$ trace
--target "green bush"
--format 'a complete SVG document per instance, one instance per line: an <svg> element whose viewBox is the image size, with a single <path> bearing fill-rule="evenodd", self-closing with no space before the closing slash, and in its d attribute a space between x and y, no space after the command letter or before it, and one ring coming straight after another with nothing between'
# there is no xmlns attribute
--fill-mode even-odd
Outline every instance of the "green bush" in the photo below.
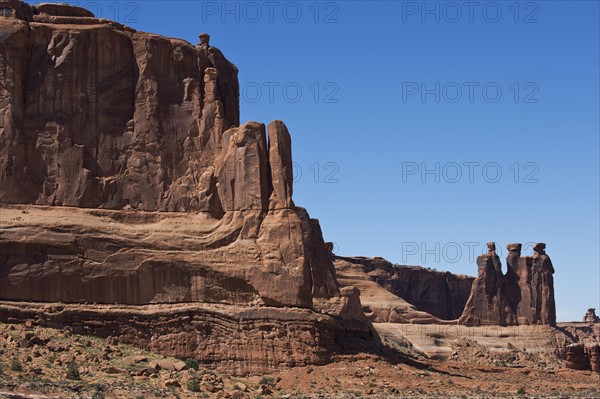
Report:
<svg viewBox="0 0 600 399"><path fill-rule="evenodd" d="M185 362L188 369L198 370L199 368L199 363L197 360L189 358Z"/></svg>
<svg viewBox="0 0 600 399"><path fill-rule="evenodd" d="M93 394L92 399L105 399L105 395L103 391L99 390Z"/></svg>
<svg viewBox="0 0 600 399"><path fill-rule="evenodd" d="M79 369L77 364L74 360L68 364L67 369L67 378L73 380L80 380L80 376Z"/></svg>
<svg viewBox="0 0 600 399"><path fill-rule="evenodd" d="M14 357L11 361L11 370L14 371L18 372L22 371L22 368L21 363L18 358Z"/></svg>
<svg viewBox="0 0 600 399"><path fill-rule="evenodd" d="M526 391L524 387L520 387L517 391L517 394L521 395L525 395L526 393Z"/></svg>
<svg viewBox="0 0 600 399"><path fill-rule="evenodd" d="M198 380L196 379L192 379L188 381L187 385L187 389L192 392L199 392L200 390L200 384Z"/></svg>
<svg viewBox="0 0 600 399"><path fill-rule="evenodd" d="M259 382L260 385L264 385L269 386L274 385L274 379L270 377L262 377L260 381Z"/></svg>
<svg viewBox="0 0 600 399"><path fill-rule="evenodd" d="M92 397L92 399L105 399L105 386L101 384L97 383L93 383L95 384L91 384L91 386L95 391Z"/></svg>

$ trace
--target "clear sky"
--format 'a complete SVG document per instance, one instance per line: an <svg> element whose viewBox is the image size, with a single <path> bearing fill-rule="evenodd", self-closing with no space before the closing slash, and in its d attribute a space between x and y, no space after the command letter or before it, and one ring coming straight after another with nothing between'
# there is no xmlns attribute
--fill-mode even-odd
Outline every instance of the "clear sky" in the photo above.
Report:
<svg viewBox="0 0 600 399"><path fill-rule="evenodd" d="M294 200L320 220L326 241L333 241L339 255L381 256L399 264L416 264L457 273L476 275L475 256L484 252L485 242L496 241L505 265L506 243L523 242L526 254L531 254L531 242L545 242L556 269L555 280L558 320L580 320L588 307L600 308L599 211L599 10L598 1L430 1L134 1L111 1L67 2L82 5L105 18L114 19L141 30L196 42L199 31L211 33L212 41L240 70L242 121L283 119L292 135L296 177Z"/></svg>

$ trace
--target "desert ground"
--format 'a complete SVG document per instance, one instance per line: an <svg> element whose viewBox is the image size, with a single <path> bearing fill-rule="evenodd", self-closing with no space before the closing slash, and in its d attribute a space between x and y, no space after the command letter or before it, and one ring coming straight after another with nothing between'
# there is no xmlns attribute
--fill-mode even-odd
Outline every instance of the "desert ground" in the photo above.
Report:
<svg viewBox="0 0 600 399"><path fill-rule="evenodd" d="M566 369L561 361L539 349L552 333L548 327L536 340L531 336L521 342L513 335L512 340L523 349L499 350L501 346L511 339L488 336L489 345L485 346L478 343L483 337L478 330L469 338L454 339L445 325L436 331L433 325L377 326L389 350L388 355L339 356L329 364L293 368L262 376L233 377L202 366L193 361L165 357L122 344L115 345L97 337L72 334L68 329L58 330L27 325L0 324L0 398L286 398L523 398L536 397L559 398L600 398L600 375L592 372ZM401 328L421 348L400 341L388 331ZM420 354L423 348L433 354L432 347L437 347L437 352L449 351L447 359L436 360ZM415 338L419 331L423 332L421 341ZM73 375L76 367L79 377Z"/></svg>

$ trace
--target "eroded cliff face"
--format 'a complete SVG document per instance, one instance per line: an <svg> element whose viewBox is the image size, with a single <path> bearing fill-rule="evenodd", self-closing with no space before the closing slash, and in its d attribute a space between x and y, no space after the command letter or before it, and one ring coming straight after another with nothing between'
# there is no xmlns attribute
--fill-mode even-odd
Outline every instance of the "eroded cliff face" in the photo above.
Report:
<svg viewBox="0 0 600 399"><path fill-rule="evenodd" d="M322 245L317 238L304 245L308 214L296 212L292 199L291 139L288 130L280 120L269 124L269 142L264 124L252 122L239 126L237 69L213 46L206 52L183 41L135 31L112 22L93 18L86 10L59 5L36 8L12 1L0 3L1 8L14 10L14 17L2 17L2 35L0 45L0 114L0 202L103 209L148 211L207 212L218 227L227 226L227 237L216 238L211 247L219 248L240 239L254 242L258 259L246 272L248 279L271 280L254 268L271 270L278 278L260 284L289 287L279 296L275 290L261 296L267 302L312 307L312 268L324 268L314 290L328 297L339 295L331 266L323 259L312 261L304 256L309 246ZM69 288L53 294L53 299L36 291L26 292L3 278L2 297L13 299L81 301L92 283L83 271L65 278L66 271L61 271L61 278ZM110 270L118 265L106 266L114 247L105 248L87 236L90 244L78 246L82 257L73 261L83 270L93 257ZM102 294L105 290L92 290L90 301L110 303L142 303L159 300L160 295ZM199 300L192 288L184 296L191 300ZM119 261L120 268L127 269L129 263ZM87 254L92 247L97 256L92 257ZM139 243L131 242L129 247L134 250ZM167 280L179 280L178 276L169 276ZM29 266L39 264L30 259Z"/></svg>
<svg viewBox="0 0 600 399"><path fill-rule="evenodd" d="M245 166L254 163L263 169L263 174L248 183L248 192L268 189L264 125L251 124L238 131L224 132L239 124L237 69L214 47L209 55L184 41L135 31L112 22L87 16L52 16L32 7L26 20L3 16L0 52L0 72L3 84L0 88L2 143L1 152L0 201L7 203L24 203L114 209L198 211L203 210L221 212L233 209L231 193L218 192L210 178L210 170L221 165L218 161L228 157L229 143L260 158L247 160ZM263 204L242 199L244 192L238 192L238 209L264 209ZM21 3L0 1L0 7L7 8ZM200 191L215 195L214 202L210 195L200 198ZM229 139L239 135L238 142Z"/></svg>
<svg viewBox="0 0 600 399"><path fill-rule="evenodd" d="M244 306L299 307L329 314L336 318L356 321L356 331L373 334L361 311L357 291L339 291L332 262L327 253L318 222L293 203L291 136L281 120L266 125L252 121L240 126L237 69L218 48L194 46L185 41L137 31L111 21L96 18L87 10L66 5L30 6L20 1L0 1L0 258L0 300L140 305L189 302Z"/></svg>
<svg viewBox="0 0 600 399"><path fill-rule="evenodd" d="M334 256L334 263L338 278L341 284L355 285L361 289L361 301L365 314L372 322L381 323L443 323L460 318L470 294L473 277L429 270L418 266L410 266L396 265L382 258L348 257Z"/></svg>

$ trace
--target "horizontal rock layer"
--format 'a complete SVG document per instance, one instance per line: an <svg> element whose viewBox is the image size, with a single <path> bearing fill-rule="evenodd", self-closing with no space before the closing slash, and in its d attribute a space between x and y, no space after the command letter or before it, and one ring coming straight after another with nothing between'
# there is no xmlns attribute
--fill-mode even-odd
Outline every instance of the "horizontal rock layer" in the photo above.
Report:
<svg viewBox="0 0 600 399"><path fill-rule="evenodd" d="M198 302L313 307L313 297L336 302L341 299L334 274L327 267L327 263L314 263L314 243L306 242L314 233L306 213L284 209L263 214L258 211L231 212L221 219L212 218L206 214L161 213L80 209L61 207L42 207L3 205L0 209L0 299L20 300L139 304L185 302Z"/></svg>
<svg viewBox="0 0 600 399"><path fill-rule="evenodd" d="M223 305L191 304L132 306L45 304L0 302L0 323L20 323L30 320L33 325L56 328L69 327L74 333L110 337L113 342L132 344L157 353L183 359L194 358L223 372L239 375L268 373L288 367L326 363L334 354L348 354L359 351L377 353L380 349L373 338L374 332L361 323L347 321L340 324L339 320L304 309L263 307L258 308Z"/></svg>

